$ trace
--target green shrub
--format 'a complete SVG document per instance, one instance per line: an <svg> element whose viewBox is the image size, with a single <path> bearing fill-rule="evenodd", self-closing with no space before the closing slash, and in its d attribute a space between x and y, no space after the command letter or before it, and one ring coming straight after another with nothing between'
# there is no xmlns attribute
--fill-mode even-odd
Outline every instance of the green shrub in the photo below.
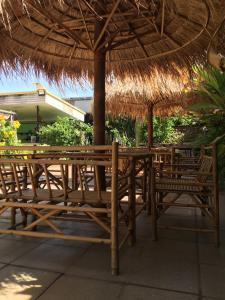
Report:
<svg viewBox="0 0 225 300"><path fill-rule="evenodd" d="M86 124L80 121L71 119L67 117L61 118L59 117L56 122L50 125L42 126L39 131L39 135L40 143L44 143L50 145L62 146L79 145L86 145L91 143L92 137L92 127L88 124Z"/></svg>
<svg viewBox="0 0 225 300"><path fill-rule="evenodd" d="M115 118L116 117L107 116L106 121L106 140L108 144L112 143L113 140L117 141L123 146L134 146L135 144L135 121L128 117L124 116L119 116Z"/></svg>
<svg viewBox="0 0 225 300"><path fill-rule="evenodd" d="M176 123L173 117L164 118L158 117L154 117L153 120L153 137L154 143L161 143L166 144L179 143L181 142L184 135L184 134L178 131L175 127ZM142 136L141 141L142 139L142 143L147 143L148 134L147 133L147 126L146 121L143 125Z"/></svg>

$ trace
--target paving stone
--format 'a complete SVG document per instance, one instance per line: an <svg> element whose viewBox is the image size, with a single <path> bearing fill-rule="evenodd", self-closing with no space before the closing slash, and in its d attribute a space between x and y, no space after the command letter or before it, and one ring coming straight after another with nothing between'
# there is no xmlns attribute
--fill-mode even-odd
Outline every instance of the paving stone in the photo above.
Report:
<svg viewBox="0 0 225 300"><path fill-rule="evenodd" d="M166 300L198 300L198 296L181 293L174 292L161 290L157 289L148 288L136 286L132 286L128 285L123 290L120 299L123 300Z"/></svg>
<svg viewBox="0 0 225 300"><path fill-rule="evenodd" d="M47 272L20 267L12 266L8 266L0 270L0 300L27 300L36 299L40 294L44 292L44 290L60 275L56 273Z"/></svg>
<svg viewBox="0 0 225 300"><path fill-rule="evenodd" d="M202 263L201 268L201 277L202 293L204 296L215 297L222 299L225 299L225 266L207 265L203 265Z"/></svg>
<svg viewBox="0 0 225 300"><path fill-rule="evenodd" d="M158 238L160 239L164 238L165 239L169 239L187 242L191 242L195 243L197 239L197 235L196 232L187 231L181 230L173 230L164 228L160 228L160 224L162 226L168 226L187 227L191 227L195 228L196 227L196 223L195 216L183 216L179 214L174 215L170 215L166 215L161 217L159 220L158 225L159 223L158 232Z"/></svg>
<svg viewBox="0 0 225 300"><path fill-rule="evenodd" d="M174 230L160 229L159 227L158 234L158 240L165 239L181 241L186 242L192 242L192 243L196 242L197 238L197 233L195 232L188 231Z"/></svg>
<svg viewBox="0 0 225 300"><path fill-rule="evenodd" d="M199 255L200 263L206 264L219 265L224 265L225 267L225 245L220 245L220 247L216 247L216 245L214 244L200 244L199 247Z"/></svg>
<svg viewBox="0 0 225 300"><path fill-rule="evenodd" d="M157 241L148 240L144 239L146 240L142 240L144 246L141 255L146 258L151 257L151 258L159 261L162 257L166 258L171 261L171 260L180 261L185 261L193 263L197 263L197 257L196 244L191 242L186 242L174 240L170 240L160 239Z"/></svg>
<svg viewBox="0 0 225 300"><path fill-rule="evenodd" d="M7 263L9 263L13 261L17 258L24 254L25 254L33 249L39 245L37 243L27 242L20 241L16 240L0 239L0 262Z"/></svg>
<svg viewBox="0 0 225 300"><path fill-rule="evenodd" d="M77 247L70 247L58 246L46 244L42 244L26 255L21 257L13 263L16 265L38 268L53 271L59 272L63 272L74 262L82 255L85 249Z"/></svg>
<svg viewBox="0 0 225 300"><path fill-rule="evenodd" d="M189 262L172 260L162 256L161 259L155 259L154 257L142 258L134 262L131 258L129 266L126 265L123 275L125 281L129 283L144 285L151 287L163 288L178 291L197 293L198 291L198 286L197 265Z"/></svg>
<svg viewBox="0 0 225 300"><path fill-rule="evenodd" d="M145 257L137 253L136 256L122 254L120 261L120 276L111 276L110 265L110 250L103 247L99 248L95 247L90 249L66 271L66 274L93 278L98 279L111 280L119 282L124 282L128 283L145 285L151 287L167 288L169 289L187 292L198 292L197 279L197 265L190 262L171 260L166 257L157 257L157 259L151 256Z"/></svg>
<svg viewBox="0 0 225 300"><path fill-rule="evenodd" d="M121 280L120 276L111 276L110 261L111 261L110 256L110 247L105 245L94 245L88 249L88 251L77 260L73 263L71 263L71 266L64 272L69 275L74 275L84 277L88 277L100 279L112 280L112 278L115 280ZM122 265L121 268L122 270Z"/></svg>
<svg viewBox="0 0 225 300"><path fill-rule="evenodd" d="M83 278L63 276L53 284L38 300L60 300L64 299L69 300L106 300L104 299L110 300L114 300L118 299L121 292L122 286L118 284L101 281L91 280Z"/></svg>
<svg viewBox="0 0 225 300"><path fill-rule="evenodd" d="M46 241L46 239L42 238L31 237L25 236L14 235L10 235L4 234L5 235L1 235L0 238L9 240L13 240L25 242L29 242L33 243L40 244Z"/></svg>
<svg viewBox="0 0 225 300"><path fill-rule="evenodd" d="M214 298L208 297L204 297L200 299L203 300L224 300L225 298L221 298L213 297Z"/></svg>

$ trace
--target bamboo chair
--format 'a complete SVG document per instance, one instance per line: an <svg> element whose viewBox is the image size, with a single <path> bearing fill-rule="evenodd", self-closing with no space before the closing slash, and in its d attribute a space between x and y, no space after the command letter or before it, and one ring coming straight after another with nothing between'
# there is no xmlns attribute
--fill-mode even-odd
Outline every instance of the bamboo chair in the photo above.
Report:
<svg viewBox="0 0 225 300"><path fill-rule="evenodd" d="M175 170L179 171L187 169L188 170L198 170L199 166L200 167L202 155L204 154L204 146L201 147L201 149L195 147L189 148L188 152L187 152L181 148L181 150L179 150L180 148L176 146L173 146L172 148L173 158L174 156L173 165L173 170Z"/></svg>
<svg viewBox="0 0 225 300"><path fill-rule="evenodd" d="M27 171L26 166L23 164L19 165L14 171L10 163L4 162L4 163L0 165L0 187L2 191L2 193L0 193L0 200L6 200L6 195L12 195L11 199L13 202L13 196L15 193L15 183L16 185L15 176L15 172L19 183L22 188L26 188L27 184L28 184L27 179ZM16 210L15 208L11 208L11 227L15 229L16 219ZM20 209L21 214L23 219L21 224L26 224L26 215L23 209Z"/></svg>
<svg viewBox="0 0 225 300"><path fill-rule="evenodd" d="M119 274L119 248L124 244L126 240L134 235L135 227L134 222L135 210L134 203L129 203L128 207L129 211L129 216L128 229L119 242L119 220L122 221L123 215L119 216L118 205L120 204L118 199L120 182L129 177L131 174L118 175L118 144L115 142L111 148L111 157L99 159L95 157L86 159L63 160L55 159L0 159L0 217L9 208L21 209L27 213L31 213L36 218L24 223L22 228L19 223L7 229L0 229L0 233L5 234L11 234L36 237L57 238L68 240L79 240L84 242L103 243L111 246L111 270L114 275ZM72 219L79 222L87 221L91 221L101 227L107 236L102 238L89 236L68 235L64 233L60 226L55 220L67 221ZM100 188L98 171L100 167L111 168L112 172L111 179L111 189L103 192ZM87 189L82 170L90 165L94 169L95 173L96 186L94 190ZM18 170L21 166L26 167L28 179L31 183L26 186L21 182ZM79 185L74 187L73 182L68 179L68 175L76 166L79 179ZM50 182L54 174L50 171L56 168L60 170L60 176L57 177L58 189ZM44 222L53 232L41 232L33 229ZM5 171L5 166L10 169L10 174L13 174L13 180L9 185L7 175ZM41 177L41 184L38 183ZM42 183L44 178L45 184ZM104 203L104 207L100 206Z"/></svg>
<svg viewBox="0 0 225 300"><path fill-rule="evenodd" d="M200 209L203 215L210 219L212 226L209 228L190 228L184 227L184 228L173 226L166 226L166 228L176 229L180 229L203 232L211 232L215 233L216 244L219 245L219 207L218 186L217 163L217 148L216 143L204 148L205 153L201 157L200 165L197 171L192 170L172 171L163 172L158 176L155 177L154 190L154 196L152 199L152 215L153 237L156 241L157 237L158 219L163 216L170 207L177 207L196 208ZM180 198L184 194L189 196L188 198L192 200L192 203L185 199L179 202ZM173 198L169 200L165 199L167 195L173 193Z"/></svg>

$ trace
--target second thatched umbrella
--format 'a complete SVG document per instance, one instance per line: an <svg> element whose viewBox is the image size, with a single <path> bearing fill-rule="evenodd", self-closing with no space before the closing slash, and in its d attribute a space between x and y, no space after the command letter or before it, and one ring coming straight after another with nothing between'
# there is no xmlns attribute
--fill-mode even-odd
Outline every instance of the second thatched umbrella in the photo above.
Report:
<svg viewBox="0 0 225 300"><path fill-rule="evenodd" d="M215 29L220 22L224 12L225 0L208 1L204 0L111 0L94 1L80 0L75 1L69 0L0 0L0 22L1 42L5 44L8 50L12 52L12 57L16 57L25 71L29 69L44 73L48 78L59 81L62 77L69 76L76 80L87 76L94 79L94 144L105 144L105 77L112 74L118 78L128 75L140 77L150 72L150 67L156 66L164 70L173 71L173 65L190 67L193 63L204 57L204 52Z"/></svg>
<svg viewBox="0 0 225 300"><path fill-rule="evenodd" d="M183 97L180 97L183 90L188 83L188 77L184 72L180 72L180 76L177 78L172 77L171 75L159 72L156 69L152 72L152 76L144 81L135 81L127 77L124 81L119 81L117 80L107 86L106 100L106 111L113 115L117 115L121 114L130 116L134 118L147 118L148 132L148 148L150 149L153 145L153 115L163 116L167 116L174 112L183 108Z"/></svg>

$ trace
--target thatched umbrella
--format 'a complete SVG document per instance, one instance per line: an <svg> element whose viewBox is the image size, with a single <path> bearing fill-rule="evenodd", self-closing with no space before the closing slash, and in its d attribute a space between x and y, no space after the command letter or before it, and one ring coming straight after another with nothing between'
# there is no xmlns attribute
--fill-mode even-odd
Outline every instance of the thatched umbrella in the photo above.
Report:
<svg viewBox="0 0 225 300"><path fill-rule="evenodd" d="M137 75L149 74L151 66L156 66L162 69L170 69L174 73L174 65L189 66L198 58L202 57L211 35L219 22L224 10L224 0L106 0L99 1L95 0L90 1L86 0L0 0L1 23L0 24L1 38L18 58L24 69L33 69L37 72L44 72L51 79L58 80L67 75L75 79L88 76L94 80L94 144L105 144L105 77L113 72L114 76Z"/></svg>
<svg viewBox="0 0 225 300"><path fill-rule="evenodd" d="M180 71L180 76L175 78L167 73L158 72L155 68L152 72L151 77L144 81L140 80L135 82L133 79L127 78L123 81L116 80L107 86L106 101L106 111L115 116L120 114L129 116L135 118L147 119L148 135L148 148L150 149L153 145L153 115L163 116L167 116L174 112L183 109L183 98L181 94L188 84L188 75Z"/></svg>

